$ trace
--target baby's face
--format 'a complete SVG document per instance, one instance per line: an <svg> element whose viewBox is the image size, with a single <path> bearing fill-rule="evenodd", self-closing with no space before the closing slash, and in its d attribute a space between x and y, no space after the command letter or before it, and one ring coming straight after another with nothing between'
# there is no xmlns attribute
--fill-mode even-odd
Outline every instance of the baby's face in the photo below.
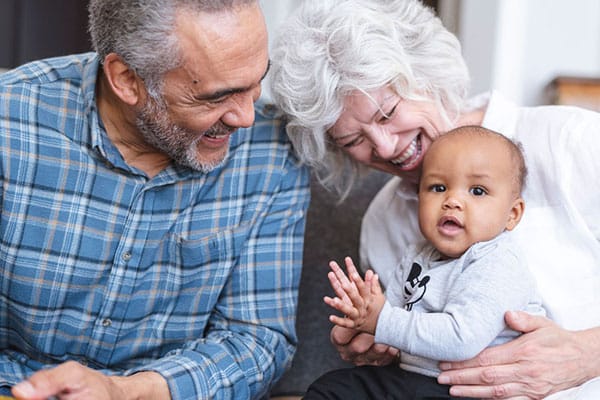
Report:
<svg viewBox="0 0 600 400"><path fill-rule="evenodd" d="M459 257L474 243L492 239L505 230L513 229L519 221L523 208L523 202L518 195L515 168L507 144L495 135L460 134L439 138L429 150L424 161L419 190L419 222L422 233L441 253L450 258Z"/></svg>

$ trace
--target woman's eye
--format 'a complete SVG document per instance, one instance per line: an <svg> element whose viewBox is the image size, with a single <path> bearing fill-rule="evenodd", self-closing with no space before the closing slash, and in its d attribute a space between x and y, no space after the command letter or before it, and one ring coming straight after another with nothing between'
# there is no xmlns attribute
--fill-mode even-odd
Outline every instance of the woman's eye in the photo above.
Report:
<svg viewBox="0 0 600 400"><path fill-rule="evenodd" d="M471 194L472 194L476 196L482 196L488 193L486 191L484 188L480 187L474 187L470 189Z"/></svg>
<svg viewBox="0 0 600 400"><path fill-rule="evenodd" d="M365 139L361 136L359 136L354 139L346 143L342 144L342 147L345 148L351 148L360 145L364 140Z"/></svg>
<svg viewBox="0 0 600 400"><path fill-rule="evenodd" d="M396 110L397 106L397 103L393 108L386 113L383 113L382 111L382 116L379 122L382 123L387 121L391 119L393 116Z"/></svg>
<svg viewBox="0 0 600 400"><path fill-rule="evenodd" d="M446 191L446 187L444 185L440 184L433 184L435 185L431 185L429 189L432 192L439 193L444 192Z"/></svg>

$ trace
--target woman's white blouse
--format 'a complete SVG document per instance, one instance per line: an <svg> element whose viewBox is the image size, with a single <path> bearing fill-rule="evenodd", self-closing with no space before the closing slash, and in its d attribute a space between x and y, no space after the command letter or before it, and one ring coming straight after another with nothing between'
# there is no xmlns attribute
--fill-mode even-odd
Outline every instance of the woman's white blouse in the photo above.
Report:
<svg viewBox="0 0 600 400"><path fill-rule="evenodd" d="M536 278L542 297L552 319L567 329L581 329L600 325L600 113L572 107L562 106L517 107L494 92L486 96L488 102L483 125L521 143L525 154L528 172L523 195L526 203L524 217L514 232L527 254L528 266ZM361 264L363 268L371 267L378 273L383 283L389 282L392 272L409 243L423 240L418 228L416 188L405 185L397 176L389 181L373 200L364 217L361 235Z"/></svg>
<svg viewBox="0 0 600 400"><path fill-rule="evenodd" d="M521 242L531 271L536 280L549 316L563 327L574 330L600 326L600 113L567 106L518 107L502 98L497 92L481 96L473 102L488 102L483 125L521 143L526 159L528 174L523 195L526 203L523 219L514 231L514 237ZM375 269L383 283L389 282L408 244L424 240L418 229L416 188L407 185L396 176L384 186L371 203L363 220L360 251L362 267ZM600 376L580 386L549 396L546 400L589 399L600 398Z"/></svg>

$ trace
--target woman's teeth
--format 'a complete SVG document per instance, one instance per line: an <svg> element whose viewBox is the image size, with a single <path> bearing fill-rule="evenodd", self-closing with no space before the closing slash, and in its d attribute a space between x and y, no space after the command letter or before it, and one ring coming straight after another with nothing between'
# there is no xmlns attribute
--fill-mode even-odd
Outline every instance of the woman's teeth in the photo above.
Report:
<svg viewBox="0 0 600 400"><path fill-rule="evenodd" d="M419 157L421 149L421 143L420 139L422 134L418 134L407 147L399 157L395 159L389 161L393 164L401 167L405 167L409 165L413 162Z"/></svg>

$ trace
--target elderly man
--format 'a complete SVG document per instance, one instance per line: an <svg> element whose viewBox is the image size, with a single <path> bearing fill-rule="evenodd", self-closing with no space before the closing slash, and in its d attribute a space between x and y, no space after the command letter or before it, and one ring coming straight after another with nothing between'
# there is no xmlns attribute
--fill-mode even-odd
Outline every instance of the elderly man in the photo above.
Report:
<svg viewBox="0 0 600 400"><path fill-rule="evenodd" d="M33 62L0 76L0 172L1 176L0 257L3 272L0 282L0 387L21 399L201 399L244 399L264 397L291 360L296 342L294 323L306 209L309 197L307 170L299 167L279 120L254 109L269 65L266 26L257 0L90 0L90 30L95 52Z"/></svg>

